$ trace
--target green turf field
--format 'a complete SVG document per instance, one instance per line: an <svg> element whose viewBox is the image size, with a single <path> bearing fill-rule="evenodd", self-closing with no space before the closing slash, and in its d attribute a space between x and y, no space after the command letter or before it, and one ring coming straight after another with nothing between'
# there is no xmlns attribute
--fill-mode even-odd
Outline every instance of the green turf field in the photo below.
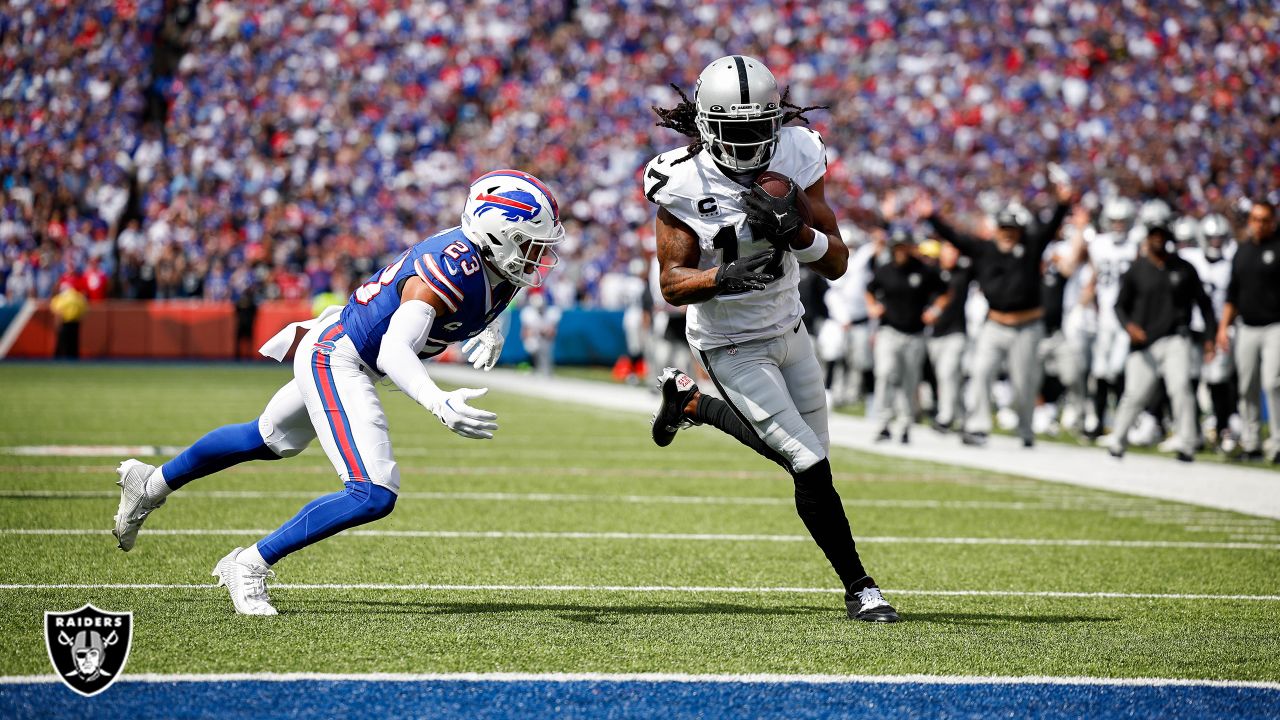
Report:
<svg viewBox="0 0 1280 720"><path fill-rule="evenodd" d="M707 427L681 433L671 448L660 450L649 441L647 418L493 393L477 404L498 412L501 429L491 443L459 439L397 392L383 392L402 471L402 498L393 514L359 534L340 535L280 562L272 596L282 615L274 618L236 617L224 590L210 587L57 589L55 584L206 585L217 558L286 520L309 499L340 487L318 446L291 460L247 465L188 485L149 520L133 553L121 554L110 534L117 458L0 454L0 584L0 604L0 675L47 674L41 614L91 603L108 610L133 610L136 626L128 672L188 673L282 671L363 672L509 671L759 673L902 673L1280 679L1280 524L1219 511L942 466L836 450L832 463L865 561L907 622L888 627L849 622L838 593L691 590L687 588L834 588L837 580L790 506L790 482L780 470ZM277 366L25 365L0 365L5 410L0 425L0 446L184 445L215 425L252 419L288 373ZM1253 598L944 595L943 591L995 591L1244 596ZM363 584L490 587L400 589L290 586ZM461 537L405 536L403 531L458 531ZM17 529L98 531L78 534L18 534ZM1026 544L1026 539L1087 541L1082 544ZM534 535L480 537L477 530Z"/></svg>

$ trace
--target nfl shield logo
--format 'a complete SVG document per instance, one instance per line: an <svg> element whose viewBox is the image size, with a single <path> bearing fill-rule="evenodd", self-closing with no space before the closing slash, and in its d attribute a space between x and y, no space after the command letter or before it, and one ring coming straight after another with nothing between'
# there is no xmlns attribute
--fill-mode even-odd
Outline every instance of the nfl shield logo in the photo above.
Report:
<svg viewBox="0 0 1280 720"><path fill-rule="evenodd" d="M114 613L98 609L89 603L76 610L67 612L45 612L45 637L47 650L55 672L66 685L78 694L89 697L104 691L119 677L127 660L132 638L132 612Z"/></svg>

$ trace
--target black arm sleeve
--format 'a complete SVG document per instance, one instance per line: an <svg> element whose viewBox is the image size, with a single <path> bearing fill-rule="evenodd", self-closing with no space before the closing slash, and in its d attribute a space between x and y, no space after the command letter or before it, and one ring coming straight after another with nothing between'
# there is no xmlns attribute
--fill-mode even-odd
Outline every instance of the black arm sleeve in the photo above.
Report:
<svg viewBox="0 0 1280 720"><path fill-rule="evenodd" d="M1195 269L1188 263L1194 281L1193 286L1195 294L1194 301L1198 306L1205 325L1205 336L1211 338L1216 336L1218 320L1215 315L1213 306Z"/></svg>
<svg viewBox="0 0 1280 720"><path fill-rule="evenodd" d="M1241 255L1238 250L1236 254L1233 258L1230 277L1226 294L1226 303L1238 308L1239 306L1238 298L1239 294L1238 280L1241 261Z"/></svg>
<svg viewBox="0 0 1280 720"><path fill-rule="evenodd" d="M959 232L949 224L944 221L938 214L929 216L928 220L940 237L956 246L961 253L975 259L986 242L974 236Z"/></svg>
<svg viewBox="0 0 1280 720"><path fill-rule="evenodd" d="M1038 231L1034 237L1030 239L1031 249L1034 255L1038 257L1043 254L1045 248L1057 236L1070 208L1069 204L1060 203L1056 206L1050 221Z"/></svg>
<svg viewBox="0 0 1280 720"><path fill-rule="evenodd" d="M1131 268L1121 276L1118 295L1114 311L1122 327L1127 326L1132 319L1130 315L1135 292L1134 269Z"/></svg>

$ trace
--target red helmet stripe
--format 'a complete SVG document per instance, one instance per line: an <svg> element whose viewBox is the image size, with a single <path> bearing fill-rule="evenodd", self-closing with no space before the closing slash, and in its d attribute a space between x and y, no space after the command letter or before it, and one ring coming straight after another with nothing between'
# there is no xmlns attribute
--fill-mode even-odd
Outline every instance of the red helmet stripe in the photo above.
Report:
<svg viewBox="0 0 1280 720"><path fill-rule="evenodd" d="M537 211L536 207L512 199L490 194L481 193L476 196L476 200L484 202L489 202L531 212Z"/></svg>
<svg viewBox="0 0 1280 720"><path fill-rule="evenodd" d="M554 196L548 187L535 177L527 173L521 171L509 169L501 169L486 174L477 179L477 181L486 178L494 176L502 176L515 177L529 182L541 191L551 205L555 219L558 220L558 204Z"/></svg>

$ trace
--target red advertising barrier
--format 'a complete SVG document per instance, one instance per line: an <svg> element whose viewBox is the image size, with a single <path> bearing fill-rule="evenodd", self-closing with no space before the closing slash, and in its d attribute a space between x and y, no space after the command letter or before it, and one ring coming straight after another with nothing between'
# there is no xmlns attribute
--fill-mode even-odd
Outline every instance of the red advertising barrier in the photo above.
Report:
<svg viewBox="0 0 1280 720"><path fill-rule="evenodd" d="M85 359L119 358L124 359L230 359L234 357L236 324L233 304L226 302L173 300L169 301L109 301L91 304L81 323L81 357ZM7 356L15 358L51 358L54 353L58 324L46 301L41 303L17 336ZM261 304L256 317L251 352L255 354L258 347L287 324L312 317L310 303L303 301L274 301Z"/></svg>

